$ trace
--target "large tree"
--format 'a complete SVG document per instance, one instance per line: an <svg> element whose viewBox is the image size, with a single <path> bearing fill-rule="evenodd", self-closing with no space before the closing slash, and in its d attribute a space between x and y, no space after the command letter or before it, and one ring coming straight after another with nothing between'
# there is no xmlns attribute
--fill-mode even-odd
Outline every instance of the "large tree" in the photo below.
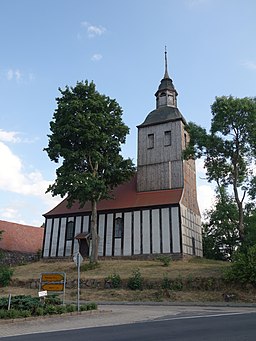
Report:
<svg viewBox="0 0 256 341"><path fill-rule="evenodd" d="M95 83L86 81L77 83L75 87L70 87L66 86L65 90L59 89L61 96L56 99L57 103L57 108L54 113L50 126L51 133L49 137L48 147L45 149L50 159L57 163L61 163L61 165L56 171L56 178L54 183L48 187L47 192L51 192L53 196L59 195L62 197L67 196L68 204L70 206L77 200L82 208L87 201L91 202L92 211L91 222L92 249L91 258L91 262L97 262L98 256L97 211L97 204L100 200L111 198L111 190L119 184L128 180L134 172L134 166L131 159L124 159L120 154L121 146L125 141L130 129L122 122L122 109L116 101L96 91Z"/></svg>
<svg viewBox="0 0 256 341"><path fill-rule="evenodd" d="M203 224L203 253L206 258L224 260L230 260L240 243L239 236L239 232L237 228L238 224L238 212L236 204L233 199L227 191L225 187L217 187L216 192L216 198L214 206L204 212L205 220Z"/></svg>
<svg viewBox="0 0 256 341"><path fill-rule="evenodd" d="M237 227L239 232L240 240L244 240L245 234L244 215L245 199L247 194L253 194L252 188L255 187L255 180L253 172L253 166L255 166L256 148L256 101L252 98L235 98L231 96L227 97L217 97L211 107L212 113L211 127L209 133L203 128L195 124L190 122L187 127L190 134L190 141L188 147L184 153L185 158L197 158L204 157L205 161L206 175L209 182L216 181L219 186L229 187L232 191L238 211L238 222Z"/></svg>

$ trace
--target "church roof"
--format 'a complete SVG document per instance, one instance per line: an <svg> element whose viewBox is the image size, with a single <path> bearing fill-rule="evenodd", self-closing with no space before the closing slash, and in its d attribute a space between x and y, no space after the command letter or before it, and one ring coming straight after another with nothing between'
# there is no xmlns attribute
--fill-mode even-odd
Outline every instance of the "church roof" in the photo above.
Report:
<svg viewBox="0 0 256 341"><path fill-rule="evenodd" d="M105 211L140 208L154 206L158 206L176 204L180 202L182 194L182 188L178 189L141 192L136 192L136 176L129 181L116 187L113 191L113 195L114 199L102 200L98 203L97 207L98 211ZM65 199L53 209L45 214L43 215L47 218L54 216L77 214L82 214L91 211L91 206L90 202L86 203L84 207L80 208L78 202L74 203L71 208L67 208L67 199Z"/></svg>
<svg viewBox="0 0 256 341"><path fill-rule="evenodd" d="M36 253L40 249L42 249L43 237L44 232L44 228L26 225L0 220L0 231L3 231L0 242L0 249L7 251L14 251L28 253Z"/></svg>
<svg viewBox="0 0 256 341"><path fill-rule="evenodd" d="M144 122L137 127L142 127L147 126L164 123L169 121L182 120L186 125L186 121L185 119L177 107L164 106L156 109L150 112L147 116Z"/></svg>

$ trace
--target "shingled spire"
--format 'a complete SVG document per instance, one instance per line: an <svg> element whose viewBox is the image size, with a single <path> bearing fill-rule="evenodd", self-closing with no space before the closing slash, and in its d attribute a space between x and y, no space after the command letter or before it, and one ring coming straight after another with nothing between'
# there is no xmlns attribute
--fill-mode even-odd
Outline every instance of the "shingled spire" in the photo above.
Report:
<svg viewBox="0 0 256 341"><path fill-rule="evenodd" d="M167 59L167 49L165 45L165 68L164 79L169 79L170 78L168 73L168 69L167 64L168 66Z"/></svg>

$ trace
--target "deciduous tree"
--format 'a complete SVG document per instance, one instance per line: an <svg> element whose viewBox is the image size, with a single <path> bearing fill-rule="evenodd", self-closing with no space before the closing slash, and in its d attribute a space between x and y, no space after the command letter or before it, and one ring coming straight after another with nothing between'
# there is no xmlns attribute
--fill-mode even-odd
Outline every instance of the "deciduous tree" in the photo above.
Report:
<svg viewBox="0 0 256 341"><path fill-rule="evenodd" d="M196 158L205 157L205 162L206 174L208 181L216 181L218 185L231 188L238 211L238 227L240 240L243 240L245 236L244 213L244 206L246 195L249 194L252 196L256 193L254 189L256 185L255 176L252 171L255 165L256 149L256 101L252 98L235 98L231 96L227 97L217 97L211 107L212 113L211 127L209 133L203 128L193 123L189 123L187 127L190 135L190 141L188 147L184 153L185 158Z"/></svg>
<svg viewBox="0 0 256 341"><path fill-rule="evenodd" d="M100 200L111 198L111 190L119 184L128 180L132 175L134 171L134 166L131 159L124 159L120 154L121 146L125 141L130 129L122 122L122 110L118 103L113 99L101 94L97 91L93 82L84 81L86 82L78 82L75 87L67 87L63 90L59 89L61 96L56 99L57 103L57 108L54 113L53 119L50 123L51 134L48 135L49 139L48 147L45 149L50 159L57 163L62 163L60 167L56 170L56 181L48 188L47 192L51 192L53 196L59 195L62 197L67 196L68 203L70 207L75 201L79 201L81 208L87 201L91 201L92 213L91 224L92 246L91 262L96 262L98 257L97 214L97 204Z"/></svg>

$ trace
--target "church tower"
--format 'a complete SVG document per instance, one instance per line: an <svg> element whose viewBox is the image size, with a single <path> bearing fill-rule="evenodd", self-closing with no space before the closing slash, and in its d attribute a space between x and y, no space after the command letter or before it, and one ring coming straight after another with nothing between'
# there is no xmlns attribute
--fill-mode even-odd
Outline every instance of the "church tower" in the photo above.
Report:
<svg viewBox="0 0 256 341"><path fill-rule="evenodd" d="M182 153L188 140L187 132L185 130L186 121L177 107L177 98L178 94L168 73L167 64L167 53L165 50L165 67L164 76L155 94L156 98L156 109L150 112L143 123L138 126L138 155L137 166L138 170L137 179L137 189L139 192L171 189L184 188L185 183L184 164L185 162L182 157ZM194 168L193 180L195 184L195 170Z"/></svg>

